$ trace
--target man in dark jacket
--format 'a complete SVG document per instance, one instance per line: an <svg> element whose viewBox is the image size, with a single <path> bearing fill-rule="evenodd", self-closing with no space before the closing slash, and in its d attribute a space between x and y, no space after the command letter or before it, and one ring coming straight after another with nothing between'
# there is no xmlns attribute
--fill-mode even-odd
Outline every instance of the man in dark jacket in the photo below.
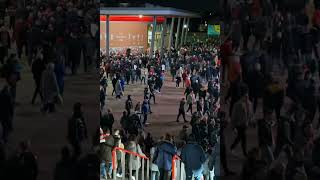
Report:
<svg viewBox="0 0 320 180"><path fill-rule="evenodd" d="M133 107L133 103L131 97L131 95L128 95L128 99L126 101L125 108L128 114L129 116L131 112L131 110Z"/></svg>
<svg viewBox="0 0 320 180"><path fill-rule="evenodd" d="M184 107L186 103L185 98L182 98L180 102L179 107L177 118L177 120L175 121L179 122L179 119L182 114L184 121L184 122L188 122L187 121L185 117L185 107Z"/></svg>
<svg viewBox="0 0 320 180"><path fill-rule="evenodd" d="M102 129L106 130L104 129L109 129L112 134L112 129L114 122L114 117L112 111L111 113L111 109L108 109L106 114L105 114L101 116L100 125L102 128Z"/></svg>
<svg viewBox="0 0 320 180"><path fill-rule="evenodd" d="M45 64L42 59L43 58L42 55L39 55L34 62L33 61L32 68L33 78L35 82L35 89L31 103L34 104L37 96L39 94L42 101L42 94L40 92L40 83L42 78L42 74L46 67Z"/></svg>
<svg viewBox="0 0 320 180"><path fill-rule="evenodd" d="M112 88L113 86L112 97L115 92L115 87L118 80L116 76L115 75L112 79Z"/></svg>
<svg viewBox="0 0 320 180"><path fill-rule="evenodd" d="M200 180L203 172L203 165L206 159L205 158L205 153L201 146L199 144L195 143L195 137L192 135L190 135L189 139L186 145L182 148L181 155L181 159L185 164L186 178L187 180L191 180L193 175L195 180Z"/></svg>
<svg viewBox="0 0 320 180"><path fill-rule="evenodd" d="M80 38L75 33L71 33L70 38L68 42L68 52L69 56L68 61L68 65L72 65L71 66L72 73L73 75L77 73L77 69L80 63L81 54L82 44Z"/></svg>
<svg viewBox="0 0 320 180"><path fill-rule="evenodd" d="M102 142L100 145L100 149L101 167L101 176L104 178L111 178L112 168L112 151L115 145L114 139L110 132L108 128L105 132L105 142Z"/></svg>

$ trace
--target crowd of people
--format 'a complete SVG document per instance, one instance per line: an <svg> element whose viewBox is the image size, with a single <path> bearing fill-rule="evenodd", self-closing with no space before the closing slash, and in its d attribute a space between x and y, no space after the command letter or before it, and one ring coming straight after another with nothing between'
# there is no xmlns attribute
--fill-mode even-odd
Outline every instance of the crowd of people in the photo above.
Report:
<svg viewBox="0 0 320 180"><path fill-rule="evenodd" d="M101 111L100 128L101 136L100 141L101 177L107 179L112 177L112 152L115 147L126 149L132 152L148 157L151 163L150 167L151 177L152 180L161 179L170 179L172 175L172 161L175 156L180 157L182 161L185 165L186 179L200 179L204 177L207 179L219 178L219 148L219 135L220 120L219 105L220 85L219 74L220 62L218 57L219 49L217 44L211 41L207 43L198 43L183 46L177 50L173 48L164 51L162 58L160 51L156 51L154 58L151 58L143 52L129 49L121 52L111 52L110 57L106 57L104 51L101 49L100 88L100 99ZM148 116L152 111L152 104L157 104L156 97L158 93L167 93L161 91L162 87L166 85L169 81L175 82L177 88L184 89L185 98L177 99L178 107L178 113L177 118L172 120L179 122L180 116L182 115L184 122L179 134L174 135L170 133L163 134L160 138L152 135L152 132L147 132L145 126L152 126L148 121ZM134 106L132 97L129 89L125 101L123 114L120 120L121 127L115 127L113 124L117 121L106 101L106 97L115 95L115 99L123 98L125 90L130 88L130 84L138 84L145 87L143 90L143 100L139 101ZM130 178L134 179L134 172L137 172L141 167L141 159L135 159L130 162L129 158L125 158L126 164L132 164L133 176ZM129 176L129 169L123 170L118 167L116 177ZM118 164L121 164L121 151L117 151L117 158ZM107 93L107 87L112 84L112 91L111 95ZM191 119L187 121L186 112L191 114ZM192 126L189 130L189 124Z"/></svg>
<svg viewBox="0 0 320 180"><path fill-rule="evenodd" d="M55 113L57 104L63 103L64 79L66 75L77 75L82 58L84 73L92 69L99 70L95 57L99 57L98 45L99 39L97 20L98 16L97 10L100 6L94 1L71 0L51 1L39 1L35 0L15 1L2 1L0 21L0 72L5 84L1 86L0 99L1 145L0 152L0 179L21 179L36 180L39 174L38 158L36 153L31 150L31 141L27 140L21 142L16 152L6 152L10 141L10 135L14 132L13 121L15 117L15 110L21 100L17 98L17 85L26 78L23 71L29 71L33 74L34 84L34 93L30 95L30 102L35 108L39 107L39 114ZM67 139L69 144L62 148L61 159L52 173L55 180L70 179L99 179L99 161L96 152L87 154L81 147L84 140L88 139L88 133L81 103L74 103L74 111L66 124L68 130ZM40 98L40 108L36 102L38 94ZM96 140L91 146L97 146Z"/></svg>
<svg viewBox="0 0 320 180"><path fill-rule="evenodd" d="M318 84L319 62L319 14L320 10L319 1L312 1L312 3L305 1L265 1L255 0L250 2L246 1L235 1L231 4L226 2L224 6L227 11L224 18L224 36L221 48L222 78L224 89L228 93L221 98L224 102L222 108L225 115L225 121L222 126L221 145L221 158L222 168L228 176L231 172L227 165L227 148L233 156L239 157L236 151L237 144L241 143L242 152L245 159L238 179L247 180L277 179L281 180L302 179L316 180L320 178L319 153L320 138L317 111L319 104ZM255 136L248 139L256 138L258 143L255 148L247 150L248 142L247 132L256 131ZM225 139L229 128L235 132L235 138L229 148Z"/></svg>

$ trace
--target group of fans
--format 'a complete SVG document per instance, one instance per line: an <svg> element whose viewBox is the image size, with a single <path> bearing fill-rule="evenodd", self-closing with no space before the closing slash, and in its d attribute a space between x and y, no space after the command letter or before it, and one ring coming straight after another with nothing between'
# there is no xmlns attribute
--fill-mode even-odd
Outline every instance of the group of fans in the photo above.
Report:
<svg viewBox="0 0 320 180"><path fill-rule="evenodd" d="M100 100L101 110L100 129L101 135L100 141L101 177L107 179L112 177L112 152L115 147L121 148L148 157L151 163L149 171L151 172L151 179L170 179L172 175L172 161L174 157L179 157L185 166L186 179L200 179L204 177L207 179L219 178L219 151L220 147L219 143L220 115L219 111L220 75L220 61L218 57L219 48L214 41L186 45L177 50L173 48L164 51L162 58L160 52L156 51L154 58L150 58L141 51L128 49L124 53L115 51L110 53L110 57L106 57L104 52L101 49L100 88ZM156 139L152 132L146 132L145 126L149 125L148 121L148 114L152 113L152 104L156 104L156 94L161 93L161 88L169 81L175 82L177 88L185 89L185 98L176 101L179 103L177 119L172 119L178 122L182 114L185 123L184 123L180 132L175 135L168 133ZM129 92L125 101L123 114L120 120L121 127L114 127L115 117L106 103L107 89L111 80L113 90L111 96L115 96L115 100L124 97L124 92L128 85L133 84L138 84L145 87L143 94L144 100L134 105L133 100ZM129 177L129 165L130 163L134 174L130 179L134 179L135 172L141 171L141 160L135 158L129 161L129 153L125 157L126 170L121 170L121 155L122 151L117 151L116 157L118 162L117 172L116 176L120 177L124 176ZM186 112L187 107L187 114L190 110L191 119L187 121ZM171 73L172 79L165 80ZM188 125L189 121L192 128L190 130Z"/></svg>
<svg viewBox="0 0 320 180"><path fill-rule="evenodd" d="M228 13L225 13L224 22L224 29L225 35L221 49L221 57L223 73L223 91L227 92L225 96L221 98L223 111L226 116L222 126L221 145L221 158L222 168L227 175L234 174L227 165L227 143L225 137L230 130L234 130L236 136L230 147L231 155L239 157L236 151L237 144L241 143L242 151L245 158L240 175L237 179L248 180L276 179L283 180L315 180L320 178L320 163L319 159L320 149L319 125L317 111L319 107L318 78L315 73L319 73L319 27L320 11L319 1L315 0L310 3L306 1L269 1L255 0L251 2L243 1L238 1L223 4ZM247 131L256 131L258 143L255 148L247 150Z"/></svg>
<svg viewBox="0 0 320 180"><path fill-rule="evenodd" d="M11 143L9 136L13 131L13 122L16 106L21 105L16 97L16 90L19 83L28 77L23 77L22 69L32 72L35 85L35 90L30 103L37 108L36 97L40 94L41 102L41 106L39 109L43 114L56 112L55 104L63 103L64 81L65 75L76 75L78 71L81 59L84 59L84 71L86 72L93 68L97 69L97 65L90 69L90 65L96 63L94 57L99 57L98 44L99 40L98 29L96 22L98 15L97 10L100 6L94 1L69 0L53 1L38 1L34 0L16 1L1 1L0 35L0 62L1 76L4 80L5 84L1 86L0 99L1 144L0 153L0 179L10 179L14 180L23 179L33 180L37 179L39 173L38 158L45 158L43 157L38 157L31 151L31 147L30 141L24 141L20 143L17 151L7 153L8 147L6 145ZM85 154L82 148L82 142L88 138L88 134L81 103L75 103L72 116L66 125L68 129L67 139L72 149L65 147L61 150L62 158L57 164L53 173L56 180L66 179L70 180L75 179L95 179L99 178L99 161L96 154Z"/></svg>

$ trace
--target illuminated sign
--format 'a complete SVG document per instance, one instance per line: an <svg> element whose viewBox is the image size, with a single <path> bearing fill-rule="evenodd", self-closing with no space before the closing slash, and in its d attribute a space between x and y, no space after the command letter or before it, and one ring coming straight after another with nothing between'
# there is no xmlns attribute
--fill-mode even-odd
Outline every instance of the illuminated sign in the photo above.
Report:
<svg viewBox="0 0 320 180"><path fill-rule="evenodd" d="M220 34L220 25L208 25L208 35L211 36L219 36Z"/></svg>

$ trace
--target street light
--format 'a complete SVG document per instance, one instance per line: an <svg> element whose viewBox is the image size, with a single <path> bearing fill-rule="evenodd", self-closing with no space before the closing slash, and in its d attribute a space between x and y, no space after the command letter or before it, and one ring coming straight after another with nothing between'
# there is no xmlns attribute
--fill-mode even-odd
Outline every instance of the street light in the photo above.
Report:
<svg viewBox="0 0 320 180"><path fill-rule="evenodd" d="M183 28L187 28L188 27L185 23L183 27Z"/></svg>

